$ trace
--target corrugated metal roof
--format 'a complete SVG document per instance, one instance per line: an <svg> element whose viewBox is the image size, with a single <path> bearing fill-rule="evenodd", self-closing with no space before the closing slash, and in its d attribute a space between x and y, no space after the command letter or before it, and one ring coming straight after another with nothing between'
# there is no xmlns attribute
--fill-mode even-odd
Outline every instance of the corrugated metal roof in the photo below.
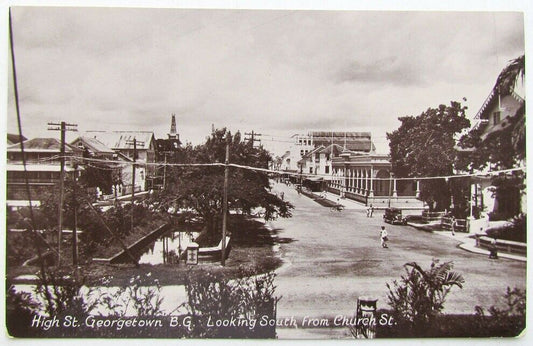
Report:
<svg viewBox="0 0 533 346"><path fill-rule="evenodd" d="M107 132L103 131L87 131L84 135L84 137L88 137L95 138L109 148L117 150L124 149L133 149L133 140L136 139L137 143L137 149L139 150L148 149L154 137L153 131L111 131Z"/></svg>
<svg viewBox="0 0 533 346"><path fill-rule="evenodd" d="M106 154L115 153L112 149L108 147L96 138L92 137L84 136L80 136L72 142L70 143L73 145L78 141L80 141L91 150L97 153L102 153Z"/></svg>

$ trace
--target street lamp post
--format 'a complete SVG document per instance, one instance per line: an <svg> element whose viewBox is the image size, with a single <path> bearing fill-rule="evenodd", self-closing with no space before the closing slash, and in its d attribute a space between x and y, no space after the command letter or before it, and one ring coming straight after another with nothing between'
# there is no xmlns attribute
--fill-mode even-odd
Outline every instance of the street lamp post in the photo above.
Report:
<svg viewBox="0 0 533 346"><path fill-rule="evenodd" d="M389 209L391 207L392 189L392 179L394 178L394 174L393 172L389 172L389 196L388 205Z"/></svg>

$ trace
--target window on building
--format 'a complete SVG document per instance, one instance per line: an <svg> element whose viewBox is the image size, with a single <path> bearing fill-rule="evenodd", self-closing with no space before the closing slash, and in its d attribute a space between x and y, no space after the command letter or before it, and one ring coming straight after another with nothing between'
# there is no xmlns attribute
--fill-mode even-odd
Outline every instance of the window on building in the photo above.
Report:
<svg viewBox="0 0 533 346"><path fill-rule="evenodd" d="M329 174L329 166L325 166L325 174Z"/></svg>
<svg viewBox="0 0 533 346"><path fill-rule="evenodd" d="M312 174L313 172L313 167L309 167L309 173Z"/></svg>
<svg viewBox="0 0 533 346"><path fill-rule="evenodd" d="M502 114L498 111L494 111L496 112L493 112L492 117L492 121L494 125L498 124L500 121L500 114Z"/></svg>
<svg viewBox="0 0 533 346"><path fill-rule="evenodd" d="M300 150L300 155L303 156L304 154L304 150Z"/></svg>

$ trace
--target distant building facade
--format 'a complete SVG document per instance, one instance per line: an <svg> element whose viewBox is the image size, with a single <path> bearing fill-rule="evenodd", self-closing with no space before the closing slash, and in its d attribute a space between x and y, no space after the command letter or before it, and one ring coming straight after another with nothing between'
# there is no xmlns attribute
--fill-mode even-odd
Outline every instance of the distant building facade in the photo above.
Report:
<svg viewBox="0 0 533 346"><path fill-rule="evenodd" d="M151 185L155 178L157 170L155 165L156 161L156 145L153 131L86 131L84 137L97 139L101 143L115 152L119 153L133 160L134 152L134 140L135 138L137 155L136 160L136 169L135 190L144 190ZM127 186L126 189L131 191L131 186ZM138 174L139 179L136 178Z"/></svg>
<svg viewBox="0 0 533 346"><path fill-rule="evenodd" d="M300 171L300 165L303 164L309 167L314 165L311 163L306 163L300 162L304 157L310 153L313 155L319 153L315 150L320 147L325 148L331 148L330 146L334 145L350 151L365 153L375 152L375 147L372 141L370 132L327 131L312 131L306 134L296 134L291 137L293 141L289 149L282 158L281 170L295 172ZM323 163L321 171L325 172L326 167ZM322 153L325 159L327 155L327 150Z"/></svg>
<svg viewBox="0 0 533 346"><path fill-rule="evenodd" d="M24 151L26 162L26 174L24 168L21 148L19 143L7 147L7 162L6 167L7 177L6 181L8 206L24 206L28 200L37 201L47 193L54 193L56 186L60 179L60 173L61 167L60 163L61 145L60 141L54 138L36 138L24 141ZM75 147L65 143L65 155L68 157L82 155L82 151ZM74 170L71 159L66 159L65 168L66 178L67 180ZM28 196L26 185L26 178L27 178L30 196Z"/></svg>
<svg viewBox="0 0 533 346"><path fill-rule="evenodd" d="M393 177L391 173L391 168L390 157L387 155L371 153L365 154L346 150L332 158L332 177L329 186L330 191L338 194L342 197L349 198L360 202L366 205L372 205L377 208L396 207L404 209L424 209L424 203L419 199L420 189L420 181L400 180Z"/></svg>
<svg viewBox="0 0 533 346"><path fill-rule="evenodd" d="M96 138L92 137L80 136L71 142L70 145L81 150L84 158L99 160L92 163L89 159L83 162L89 182L87 187L98 187L103 194L119 197L131 191L132 179L132 159L119 152L117 152L106 146ZM136 181L142 182L142 170L136 170ZM139 184L138 190L141 190Z"/></svg>

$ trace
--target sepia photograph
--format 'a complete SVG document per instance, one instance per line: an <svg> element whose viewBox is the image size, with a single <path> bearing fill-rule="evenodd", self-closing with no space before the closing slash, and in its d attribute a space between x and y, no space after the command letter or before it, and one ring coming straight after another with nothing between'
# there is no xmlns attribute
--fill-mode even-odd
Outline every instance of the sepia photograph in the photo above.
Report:
<svg viewBox="0 0 533 346"><path fill-rule="evenodd" d="M224 6L160 7L153 1L142 7L69 4L63 6L10 4L4 8L6 148L5 175L5 337L25 340L57 338L241 339L318 340L457 338L521 338L526 330L527 248L526 111L526 13L524 7L455 9L281 7L277 8Z"/></svg>

